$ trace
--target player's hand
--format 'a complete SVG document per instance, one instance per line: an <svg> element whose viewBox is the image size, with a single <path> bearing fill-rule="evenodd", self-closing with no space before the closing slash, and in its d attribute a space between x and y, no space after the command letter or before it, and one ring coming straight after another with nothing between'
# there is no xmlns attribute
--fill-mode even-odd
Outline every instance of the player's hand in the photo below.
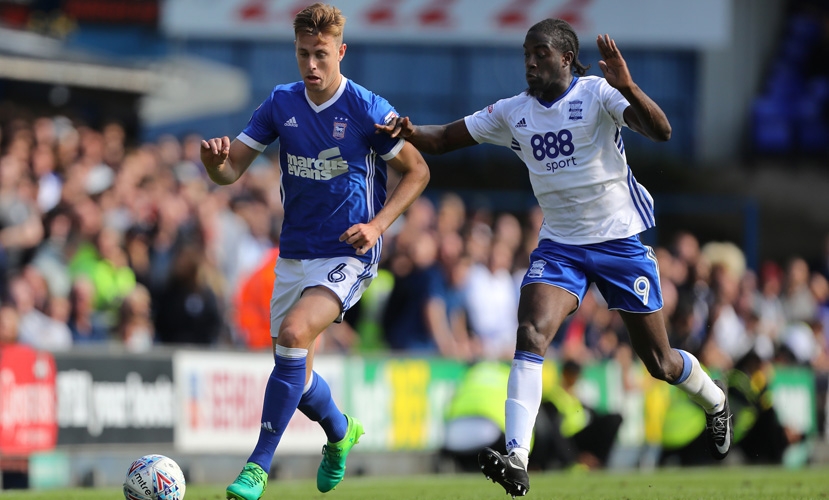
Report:
<svg viewBox="0 0 829 500"><path fill-rule="evenodd" d="M219 138L214 138L207 140L202 140L200 154L201 160L205 167L209 169L215 169L224 163L228 158L230 147L230 140L227 136Z"/></svg>
<svg viewBox="0 0 829 500"><path fill-rule="evenodd" d="M600 54L602 58L598 64L603 73L606 80L611 86L619 90L624 90L630 88L634 85L633 81L626 63L616 45L615 41L606 34L597 36L597 43Z"/></svg>
<svg viewBox="0 0 829 500"><path fill-rule="evenodd" d="M376 132L384 132L390 135L392 138L399 137L406 139L413 135L415 127L408 117L395 116L385 124L375 124Z"/></svg>
<svg viewBox="0 0 829 500"><path fill-rule="evenodd" d="M371 224L364 224L360 223L352 226L338 237L340 242L345 242L355 248L357 255L364 255L375 245L381 234L381 231Z"/></svg>

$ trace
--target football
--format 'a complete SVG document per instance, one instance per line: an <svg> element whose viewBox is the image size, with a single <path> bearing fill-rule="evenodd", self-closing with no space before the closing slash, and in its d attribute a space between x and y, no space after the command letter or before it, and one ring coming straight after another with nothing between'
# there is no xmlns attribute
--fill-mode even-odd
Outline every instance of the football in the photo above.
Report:
<svg viewBox="0 0 829 500"><path fill-rule="evenodd" d="M123 490L126 500L183 500L185 495L185 479L182 471L178 464L170 458L163 455L153 454L144 456L134 461L128 469L124 483Z"/></svg>

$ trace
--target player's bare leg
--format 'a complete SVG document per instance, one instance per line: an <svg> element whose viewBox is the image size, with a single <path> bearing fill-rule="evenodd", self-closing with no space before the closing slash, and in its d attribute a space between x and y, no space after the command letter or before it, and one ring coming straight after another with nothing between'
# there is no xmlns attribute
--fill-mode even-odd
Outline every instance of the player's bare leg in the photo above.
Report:
<svg viewBox="0 0 829 500"><path fill-rule="evenodd" d="M507 400L505 405L506 417L505 437L508 455L504 456L494 450L486 448L479 455L479 464L485 476L501 485L512 496L524 496L529 490L529 479L527 468L531 438L542 395L542 365L545 352L562 322L578 305L577 298L573 294L558 287L534 282L522 288L518 312L519 325L517 333L516 350L509 377Z"/></svg>
<svg viewBox="0 0 829 500"><path fill-rule="evenodd" d="M642 314L636 313L620 312L630 335L631 341L634 349L652 376L676 386L689 395L690 399L702 407L706 414L709 450L713 457L720 460L725 458L730 449L733 433L730 410L727 397L727 386L721 381L714 381L701 367L698 360L688 352L670 348L662 310L651 313Z"/></svg>

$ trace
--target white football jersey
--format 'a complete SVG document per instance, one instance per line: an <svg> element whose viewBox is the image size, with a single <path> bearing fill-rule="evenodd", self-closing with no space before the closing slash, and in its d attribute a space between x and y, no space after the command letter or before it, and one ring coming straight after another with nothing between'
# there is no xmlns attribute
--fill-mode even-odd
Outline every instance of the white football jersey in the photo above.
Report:
<svg viewBox="0 0 829 500"><path fill-rule="evenodd" d="M511 148L527 166L534 192L545 218L538 238L565 244L582 245L629 237L654 226L653 201L646 189L637 183L627 163L621 132L624 123L623 112L629 105L628 101L603 78L592 76L574 77L572 84L562 96L550 104L523 93L497 102L465 118L466 125L472 137L479 143L491 143Z"/></svg>

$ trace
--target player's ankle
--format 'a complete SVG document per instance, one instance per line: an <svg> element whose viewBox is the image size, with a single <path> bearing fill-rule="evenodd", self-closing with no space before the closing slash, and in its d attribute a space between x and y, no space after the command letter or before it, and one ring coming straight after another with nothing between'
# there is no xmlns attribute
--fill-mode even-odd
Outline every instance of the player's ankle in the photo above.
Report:
<svg viewBox="0 0 829 500"><path fill-rule="evenodd" d="M508 453L517 457L521 462L524 467L527 468L529 459L528 457L529 451L522 448L515 448Z"/></svg>

